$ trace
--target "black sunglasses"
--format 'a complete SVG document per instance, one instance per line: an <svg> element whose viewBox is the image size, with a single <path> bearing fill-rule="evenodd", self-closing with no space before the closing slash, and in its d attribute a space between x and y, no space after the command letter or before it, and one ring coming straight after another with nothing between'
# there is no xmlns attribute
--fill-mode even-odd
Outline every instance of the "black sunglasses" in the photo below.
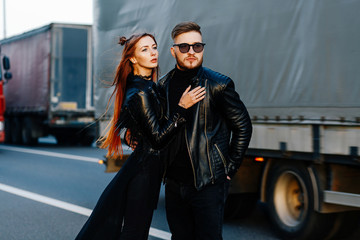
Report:
<svg viewBox="0 0 360 240"><path fill-rule="evenodd" d="M194 51L194 52L199 53L203 51L205 44L206 43L201 43L189 44L185 43L181 43L179 44L174 44L173 47L176 46L180 47L179 48L179 51L182 53L187 53L190 49L190 47L192 47Z"/></svg>

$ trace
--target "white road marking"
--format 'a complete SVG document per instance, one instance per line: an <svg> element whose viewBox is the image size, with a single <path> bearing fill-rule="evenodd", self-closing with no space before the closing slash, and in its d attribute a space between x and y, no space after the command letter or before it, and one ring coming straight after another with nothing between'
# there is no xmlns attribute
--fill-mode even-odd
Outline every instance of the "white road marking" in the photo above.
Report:
<svg viewBox="0 0 360 240"><path fill-rule="evenodd" d="M92 211L93 210L62 201L31 192L17 188L7 185L0 183L0 190L19 196L39 202L52 206L72 212L80 214L89 217ZM160 239L169 240L171 239L171 234L168 232L164 231L154 228L150 228L149 235L156 237Z"/></svg>
<svg viewBox="0 0 360 240"><path fill-rule="evenodd" d="M162 239L167 240L171 240L171 233L164 231L154 228L150 227L149 235Z"/></svg>
<svg viewBox="0 0 360 240"><path fill-rule="evenodd" d="M92 210L62 201L55 199L24 190L7 185L0 183L0 190L16 195L29 199L49 205L69 211L80 214L86 216L90 216Z"/></svg>
<svg viewBox="0 0 360 240"><path fill-rule="evenodd" d="M85 161L90 162L94 162L98 163L98 162L100 159L88 157L81 156L69 154L65 154L52 152L47 151L30 149L26 148L15 147L5 146L1 146L0 144L0 149L12 151L14 151L26 153L41 155L54 157L70 159L75 160Z"/></svg>

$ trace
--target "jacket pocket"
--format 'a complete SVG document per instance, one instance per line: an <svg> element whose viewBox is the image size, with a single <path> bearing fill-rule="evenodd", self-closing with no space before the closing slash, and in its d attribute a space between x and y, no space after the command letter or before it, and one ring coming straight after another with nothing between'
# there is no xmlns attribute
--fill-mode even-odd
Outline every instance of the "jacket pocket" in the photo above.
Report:
<svg viewBox="0 0 360 240"><path fill-rule="evenodd" d="M227 165L226 166L226 161L222 153L216 143L214 145L216 149L219 154L224 166L225 172L227 174L228 174Z"/></svg>

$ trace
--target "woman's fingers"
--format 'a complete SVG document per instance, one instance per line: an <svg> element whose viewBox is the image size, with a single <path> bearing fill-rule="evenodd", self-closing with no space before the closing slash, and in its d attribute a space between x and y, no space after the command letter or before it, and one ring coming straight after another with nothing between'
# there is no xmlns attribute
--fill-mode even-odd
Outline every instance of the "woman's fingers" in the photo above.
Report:
<svg viewBox="0 0 360 240"><path fill-rule="evenodd" d="M190 85L183 93L181 98L179 102L179 105L187 109L196 103L204 99L205 98L205 94L206 92L204 87L199 86L195 88L190 91L191 87Z"/></svg>
<svg viewBox="0 0 360 240"><path fill-rule="evenodd" d="M197 95L194 101L194 103L196 103L204 99L205 97L205 93L204 91L201 95Z"/></svg>
<svg viewBox="0 0 360 240"><path fill-rule="evenodd" d="M190 91L189 94L193 95L197 95L202 92L206 90L205 89L204 87L199 87L201 86L197 87Z"/></svg>
<svg viewBox="0 0 360 240"><path fill-rule="evenodd" d="M189 91L191 89L191 85L190 84L184 92L183 92L182 96L186 95Z"/></svg>
<svg viewBox="0 0 360 240"><path fill-rule="evenodd" d="M195 88L190 91L189 93L194 94L198 94L196 93L202 89L200 88L204 88L200 86L199 86Z"/></svg>
<svg viewBox="0 0 360 240"><path fill-rule="evenodd" d="M191 95L192 93L194 98L195 96L195 99L198 103L199 99L202 100L206 92L204 87L198 87L194 89L191 91Z"/></svg>
<svg viewBox="0 0 360 240"><path fill-rule="evenodd" d="M199 89L196 93L196 96L201 96L205 94L206 93L205 88L203 88Z"/></svg>

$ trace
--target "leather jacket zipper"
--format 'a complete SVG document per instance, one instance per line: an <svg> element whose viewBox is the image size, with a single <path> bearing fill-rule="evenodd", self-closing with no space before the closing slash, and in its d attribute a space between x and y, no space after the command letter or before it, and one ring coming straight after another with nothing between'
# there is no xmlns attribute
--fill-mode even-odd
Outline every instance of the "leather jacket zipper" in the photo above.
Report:
<svg viewBox="0 0 360 240"><path fill-rule="evenodd" d="M209 143L207 135L207 130L206 132L207 126L207 120L206 122L207 116L206 111L207 107L206 105L207 101L205 101L204 104L205 105L204 108L205 114L204 119L205 117L205 123L204 130L207 146L206 145L207 151L207 155L209 167L211 175L212 182L214 185L214 177L211 164L209 150ZM205 80L205 90L207 87L207 80Z"/></svg>
<svg viewBox="0 0 360 240"><path fill-rule="evenodd" d="M218 152L220 156L220 157L222 160L224 167L226 175L228 174L226 163L225 159L222 153L216 143L214 145Z"/></svg>
<svg viewBox="0 0 360 240"><path fill-rule="evenodd" d="M185 139L188 152L190 159L191 164L193 172L194 181L195 189L196 187L196 178L194 166L193 161L191 156L191 152L190 151L188 142L187 137L187 130L185 125Z"/></svg>

